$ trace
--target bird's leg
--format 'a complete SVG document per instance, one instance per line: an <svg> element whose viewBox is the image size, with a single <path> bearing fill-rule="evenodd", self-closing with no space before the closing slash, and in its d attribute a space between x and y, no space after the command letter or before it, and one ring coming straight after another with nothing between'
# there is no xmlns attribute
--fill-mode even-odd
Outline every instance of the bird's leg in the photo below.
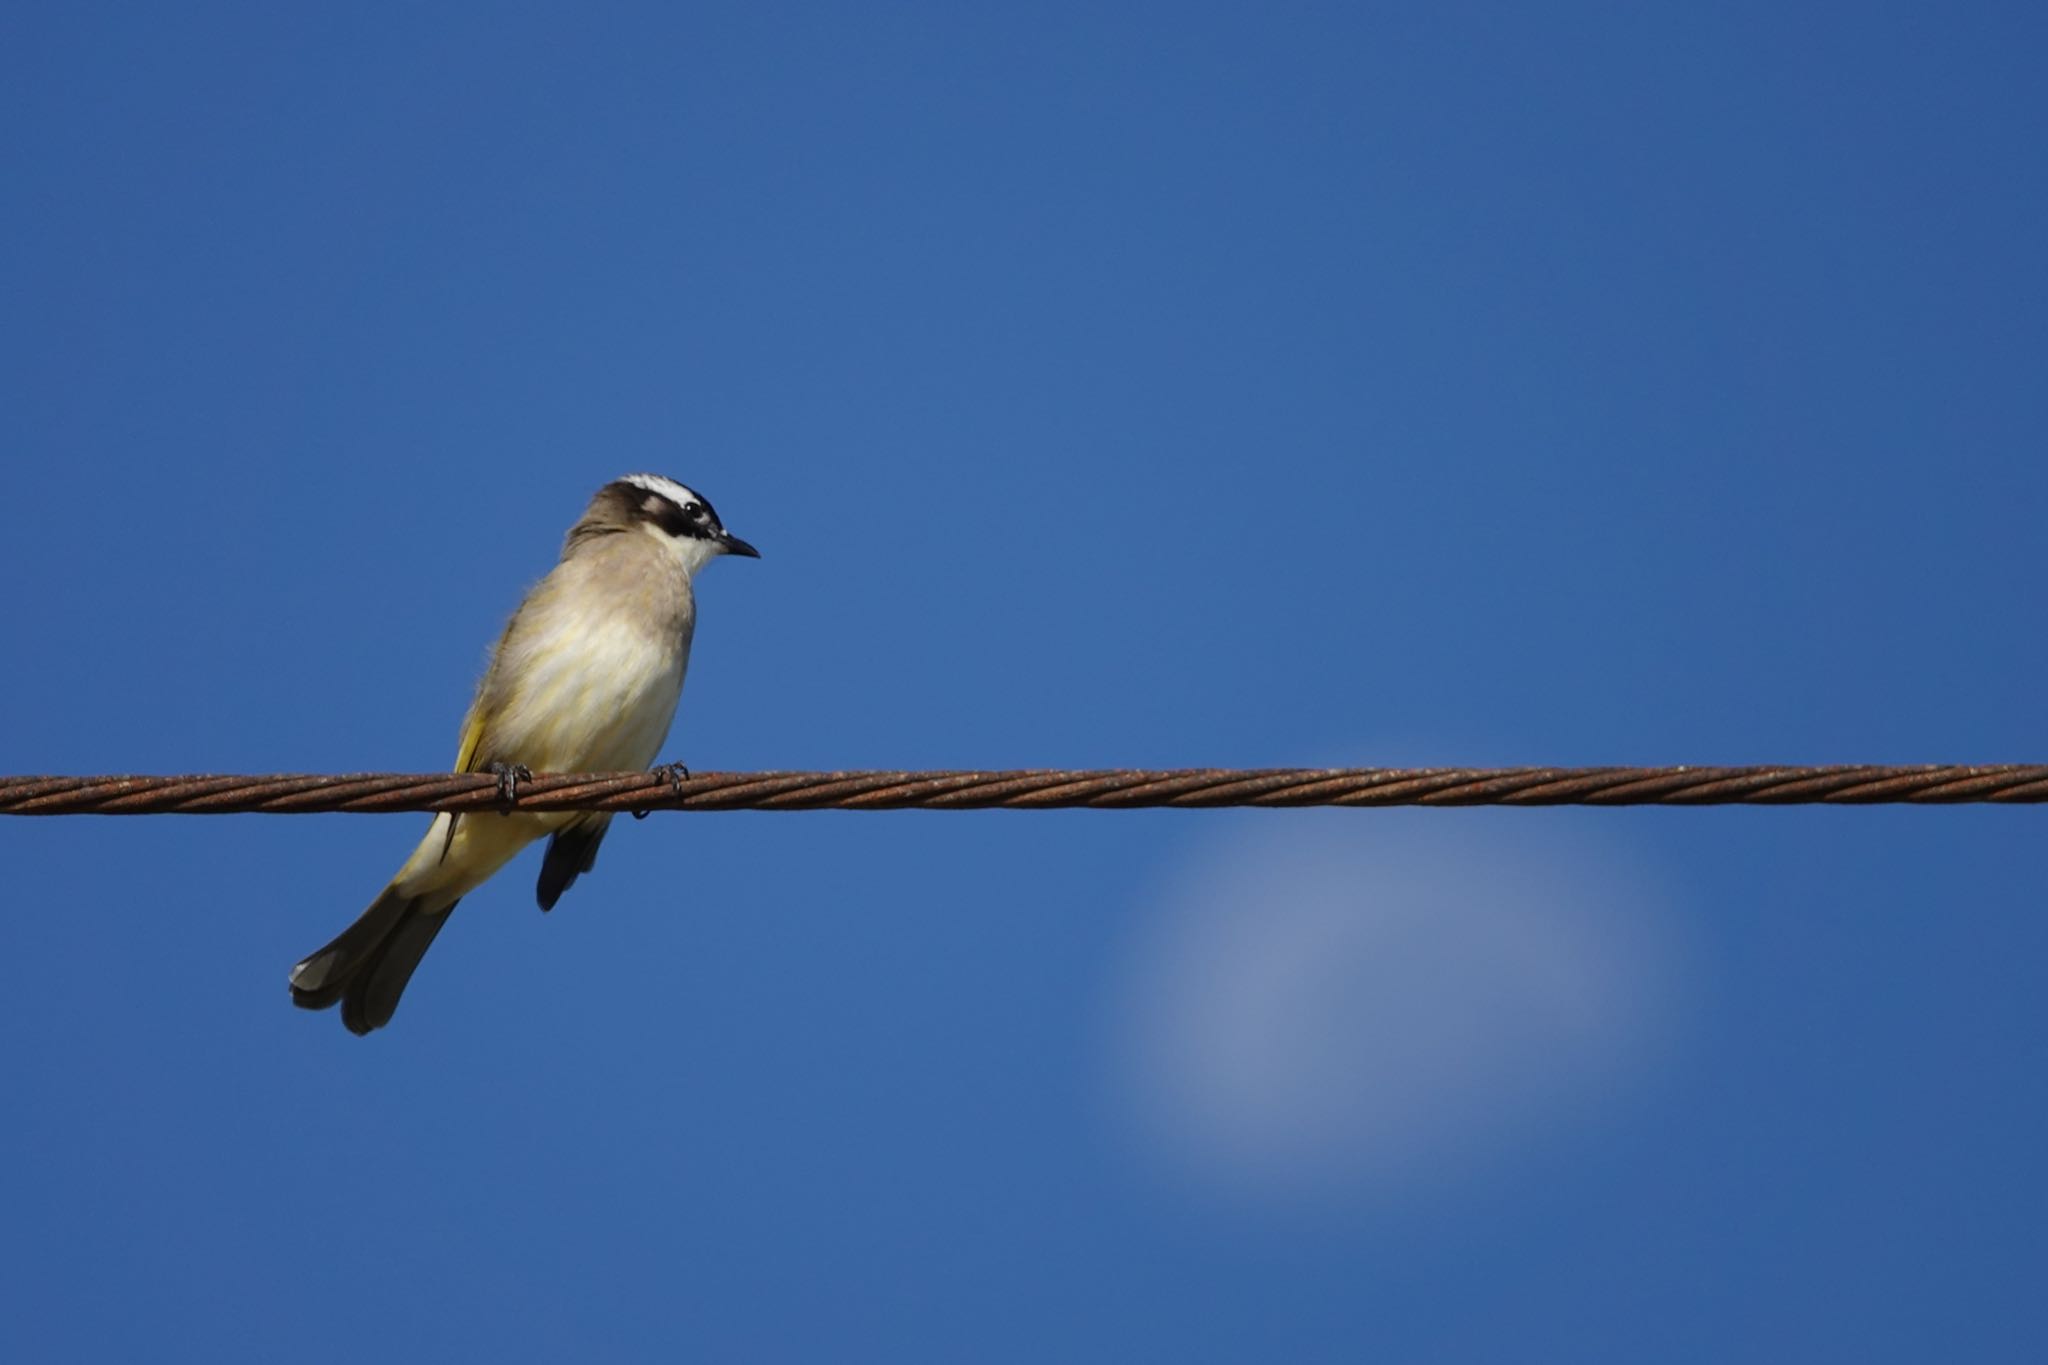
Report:
<svg viewBox="0 0 2048 1365"><path fill-rule="evenodd" d="M653 774L667 778L673 795L680 796L682 792L682 784L691 776L686 764L674 762L657 766L649 771ZM635 820L645 819L650 812L644 809L632 811Z"/></svg>
<svg viewBox="0 0 2048 1365"><path fill-rule="evenodd" d="M493 761L485 766L484 770L498 778L498 797L505 807L504 813L509 813L516 807L518 783L523 780L531 780L534 775L531 769L524 764Z"/></svg>

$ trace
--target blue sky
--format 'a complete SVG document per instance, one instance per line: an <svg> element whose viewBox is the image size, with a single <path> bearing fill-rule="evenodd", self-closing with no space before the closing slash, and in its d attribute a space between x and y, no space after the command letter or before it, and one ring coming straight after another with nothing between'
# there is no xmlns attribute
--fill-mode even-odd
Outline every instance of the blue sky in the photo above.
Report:
<svg viewBox="0 0 2048 1365"><path fill-rule="evenodd" d="M0 771L413 770L446 766L483 649L595 486L644 468L699 486L765 558L712 566L672 757L700 767L2029 760L2041 757L2038 534L2048 514L2043 19L2033 6L1707 6L193 6L15 5L0 16L2 540L10 549ZM556 913L533 910L534 854L466 902L387 1031L365 1042L287 1005L284 971L366 904L420 833L421 817L0 821L10 915L0 1130L0 1351L35 1360L656 1359L2035 1360L2047 1323L2041 816L2029 810L1795 810L689 815L623 825Z"/></svg>

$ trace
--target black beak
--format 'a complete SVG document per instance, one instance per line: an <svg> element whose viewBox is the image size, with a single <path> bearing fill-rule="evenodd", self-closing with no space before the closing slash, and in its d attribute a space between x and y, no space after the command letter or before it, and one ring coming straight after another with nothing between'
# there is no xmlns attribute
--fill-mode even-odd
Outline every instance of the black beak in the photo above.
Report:
<svg viewBox="0 0 2048 1365"><path fill-rule="evenodd" d="M743 557L760 558L759 551L748 542L726 532L721 532L719 539L725 553Z"/></svg>

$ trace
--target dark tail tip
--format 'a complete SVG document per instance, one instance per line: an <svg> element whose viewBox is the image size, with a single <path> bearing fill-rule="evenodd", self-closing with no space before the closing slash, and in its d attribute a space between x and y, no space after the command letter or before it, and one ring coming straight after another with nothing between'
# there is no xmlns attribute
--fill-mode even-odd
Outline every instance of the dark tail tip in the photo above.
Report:
<svg viewBox="0 0 2048 1365"><path fill-rule="evenodd" d="M348 983L347 975L333 975L334 958L324 951L307 959L294 967L290 977L291 1003L300 1008L316 1010L329 1008L340 1001Z"/></svg>
<svg viewBox="0 0 2048 1365"><path fill-rule="evenodd" d="M413 973L452 912L454 903L432 912L419 909L416 901L372 956L352 978L340 1001L342 1022L351 1032L361 1036L388 1024Z"/></svg>
<svg viewBox="0 0 2048 1365"><path fill-rule="evenodd" d="M296 965L289 975L292 1004L304 1009L324 1009L340 1004L344 1026L360 1036L388 1023L414 970L453 909L454 902L428 913L419 899L405 898L389 887L340 936Z"/></svg>

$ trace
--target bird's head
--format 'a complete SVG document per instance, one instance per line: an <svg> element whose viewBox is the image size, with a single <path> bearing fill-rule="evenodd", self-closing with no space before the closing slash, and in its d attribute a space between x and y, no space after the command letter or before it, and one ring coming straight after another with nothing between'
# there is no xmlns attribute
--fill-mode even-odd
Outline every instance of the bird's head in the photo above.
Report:
<svg viewBox="0 0 2048 1365"><path fill-rule="evenodd" d="M596 494L583 518L571 532L566 552L573 553L583 539L622 533L643 533L656 539L687 573L692 573L713 558L726 554L758 558L760 553L749 543L726 531L711 504L692 489L658 474L631 474L609 483Z"/></svg>

